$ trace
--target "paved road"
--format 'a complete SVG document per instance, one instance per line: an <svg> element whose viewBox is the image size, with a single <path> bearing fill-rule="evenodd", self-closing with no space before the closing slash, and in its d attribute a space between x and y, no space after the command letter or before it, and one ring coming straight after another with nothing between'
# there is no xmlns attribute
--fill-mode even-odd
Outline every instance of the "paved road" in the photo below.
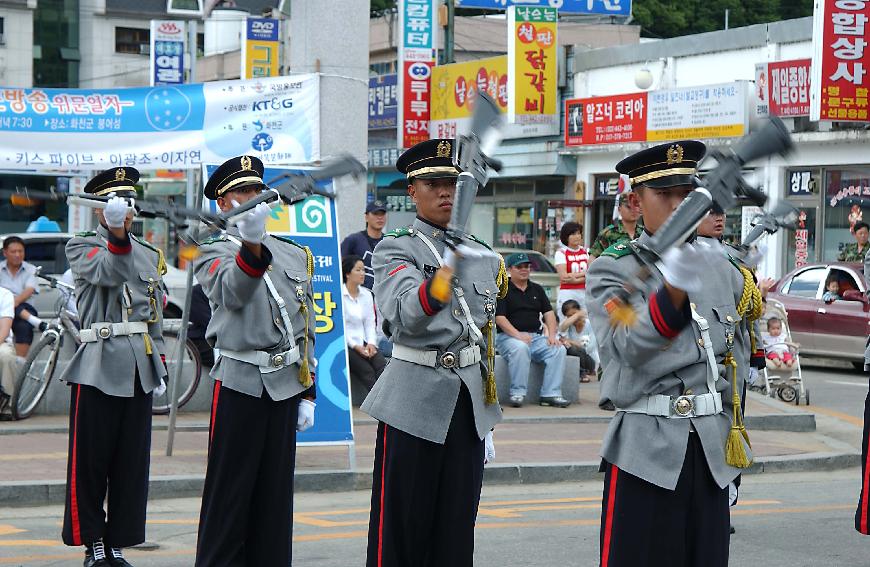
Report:
<svg viewBox="0 0 870 567"><path fill-rule="evenodd" d="M847 416L858 419L863 419L863 403L868 390L868 379L866 373L857 371L848 363L833 363L819 359L804 359L802 367L806 375L806 383L811 392L811 410L821 409L821 413L843 418ZM829 414L829 412L836 412L842 415Z"/></svg>
<svg viewBox="0 0 870 567"><path fill-rule="evenodd" d="M731 565L775 567L854 567L870 565L870 539L857 534L852 527L859 471L854 469L836 472L757 475L746 478L739 507L735 507L733 520L738 530L731 547ZM515 487L500 486L485 488L478 521L476 567L503 567L507 565L551 566L560 565L592 566L597 564L601 481ZM297 566L347 567L364 564L369 493L361 491L335 494L304 494L298 496L294 545ZM25 509L0 509L0 565L25 565L29 567L67 566L77 564L82 552L59 545L58 536L61 507L44 507ZM172 567L192 565L199 503L198 499L153 501L149 509L148 539L160 545L152 551L132 551L127 554L136 567Z"/></svg>

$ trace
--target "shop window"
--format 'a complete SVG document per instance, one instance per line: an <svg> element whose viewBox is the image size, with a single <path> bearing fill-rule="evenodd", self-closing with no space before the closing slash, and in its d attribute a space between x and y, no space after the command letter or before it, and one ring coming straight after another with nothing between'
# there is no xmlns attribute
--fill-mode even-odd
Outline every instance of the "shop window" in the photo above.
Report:
<svg viewBox="0 0 870 567"><path fill-rule="evenodd" d="M4 18L0 16L0 45L4 45L6 44L5 37Z"/></svg>
<svg viewBox="0 0 870 567"><path fill-rule="evenodd" d="M145 29L121 27L115 27L115 53L138 54L146 55L150 53L150 29Z"/></svg>
<svg viewBox="0 0 870 567"><path fill-rule="evenodd" d="M167 13L172 14L197 15L202 14L202 10L203 8L201 0L167 0Z"/></svg>
<svg viewBox="0 0 870 567"><path fill-rule="evenodd" d="M495 244L502 247L508 247L524 249L532 249L534 224L532 207L496 207L496 216Z"/></svg>
<svg viewBox="0 0 870 567"><path fill-rule="evenodd" d="M853 232L856 222L870 222L870 168L855 167L847 169L830 169L825 171L824 234L822 257L823 261L835 261L846 245L856 242Z"/></svg>

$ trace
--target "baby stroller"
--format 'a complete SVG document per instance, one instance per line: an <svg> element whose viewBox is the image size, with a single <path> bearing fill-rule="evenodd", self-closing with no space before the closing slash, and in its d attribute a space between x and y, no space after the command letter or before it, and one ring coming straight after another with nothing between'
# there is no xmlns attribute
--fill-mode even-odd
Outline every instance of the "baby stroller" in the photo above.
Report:
<svg viewBox="0 0 870 567"><path fill-rule="evenodd" d="M761 332L766 333L768 320L775 317L781 321L782 333L789 348L792 358L788 364L783 363L779 365L771 359L766 359L767 365L762 371L763 380L756 389L772 397L777 397L781 400L788 403L794 402L798 406L802 399L807 406L810 402L809 391L804 384L800 362L799 345L793 341L788 322L788 314L783 304L773 299L768 299L765 311L759 323ZM761 341L760 335L756 340Z"/></svg>

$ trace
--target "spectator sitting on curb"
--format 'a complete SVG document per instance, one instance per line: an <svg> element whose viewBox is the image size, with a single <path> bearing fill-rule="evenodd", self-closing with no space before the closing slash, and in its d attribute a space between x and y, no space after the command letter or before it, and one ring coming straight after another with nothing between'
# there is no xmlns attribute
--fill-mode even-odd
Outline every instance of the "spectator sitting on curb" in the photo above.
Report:
<svg viewBox="0 0 870 567"><path fill-rule="evenodd" d="M342 293L345 333L348 350L348 356L351 378L359 381L365 386L367 393L372 389L386 366L386 361L383 355L378 351L375 327L375 311L373 293L362 285L365 275L363 260L359 256L351 255L342 259Z"/></svg>
<svg viewBox="0 0 870 567"><path fill-rule="evenodd" d="M25 249L24 242L19 236L9 236L3 240L3 252L5 260L0 263L0 286L12 292L14 299L14 318L12 326L15 342L15 350L18 357L26 357L32 343L35 327L42 331L47 328L47 324L39 318L36 309L27 302L33 294L37 292L38 286L36 276L37 270L35 266L25 261Z"/></svg>
<svg viewBox="0 0 870 567"><path fill-rule="evenodd" d="M575 356L579 358L580 366L580 382L589 383L591 377L596 375L598 364L597 346L591 326L587 324L587 313L576 300L571 299L564 302L561 308L563 319L559 326L562 345L566 347L568 356Z"/></svg>
<svg viewBox="0 0 870 567"><path fill-rule="evenodd" d="M510 271L510 280L507 296L497 301L496 322L498 329L496 343L498 350L507 361L511 379L510 402L513 407L522 407L526 393L531 361L542 362L545 366L539 405L565 408L571 403L562 396L561 387L565 362L566 350L558 338L556 317L544 289L536 283L529 281L530 259L526 253L516 253L507 258L506 263ZM547 335L542 334L541 316L546 326Z"/></svg>

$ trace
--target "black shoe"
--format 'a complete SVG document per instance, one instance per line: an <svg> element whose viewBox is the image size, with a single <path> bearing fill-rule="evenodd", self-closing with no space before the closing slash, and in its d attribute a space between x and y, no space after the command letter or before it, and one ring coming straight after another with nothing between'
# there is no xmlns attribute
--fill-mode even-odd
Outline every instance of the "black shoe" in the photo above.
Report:
<svg viewBox="0 0 870 567"><path fill-rule="evenodd" d="M126 561L122 554L122 550L117 548L110 548L108 554L109 561L109 565L116 567L133 567L130 563Z"/></svg>
<svg viewBox="0 0 870 567"><path fill-rule="evenodd" d="M100 539L86 547L85 556L83 567L111 567L112 564L108 560L102 539Z"/></svg>
<svg viewBox="0 0 870 567"><path fill-rule="evenodd" d="M0 392L0 412L6 411L10 406L10 397L4 393Z"/></svg>
<svg viewBox="0 0 870 567"><path fill-rule="evenodd" d="M38 330L41 332L45 332L48 328L48 323L44 321L41 321L38 326Z"/></svg>
<svg viewBox="0 0 870 567"><path fill-rule="evenodd" d="M730 534L735 534L736 532L736 530L734 526L732 525L730 525Z"/></svg>
<svg viewBox="0 0 870 567"><path fill-rule="evenodd" d="M570 406L571 402L561 396L555 396L553 397L541 397L539 401L539 405L544 406L548 406L561 408L565 408Z"/></svg>
<svg viewBox="0 0 870 567"><path fill-rule="evenodd" d="M609 411L615 411L616 409L614 404L610 401L609 401L604 404L599 406L602 410Z"/></svg>

